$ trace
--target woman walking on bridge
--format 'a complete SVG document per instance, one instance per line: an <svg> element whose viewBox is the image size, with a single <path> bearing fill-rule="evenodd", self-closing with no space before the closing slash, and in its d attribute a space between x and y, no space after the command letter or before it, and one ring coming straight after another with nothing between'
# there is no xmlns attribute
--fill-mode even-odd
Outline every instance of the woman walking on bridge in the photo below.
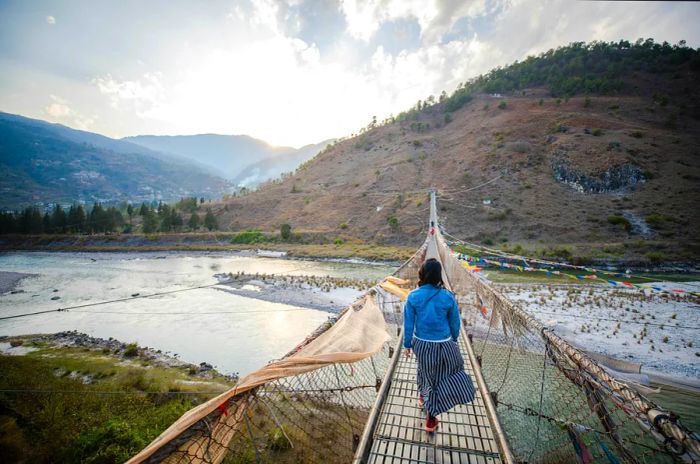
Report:
<svg viewBox="0 0 700 464"><path fill-rule="evenodd" d="M444 288L442 277L442 265L435 259L429 259L424 262L419 271L419 287L409 294L404 307L404 345L406 357L410 356L411 348L415 354L417 362L417 379L419 395L419 405L424 408L427 415L425 428L427 432L434 432L438 425L437 416L459 404L465 404L473 401L475 394L473 382L464 369L464 362L457 343L460 331L460 319L458 306L454 295Z"/></svg>

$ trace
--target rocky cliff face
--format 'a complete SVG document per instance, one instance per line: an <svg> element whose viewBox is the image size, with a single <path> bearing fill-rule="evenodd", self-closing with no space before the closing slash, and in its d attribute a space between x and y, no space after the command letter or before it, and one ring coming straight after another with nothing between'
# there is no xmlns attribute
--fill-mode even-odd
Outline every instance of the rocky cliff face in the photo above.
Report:
<svg viewBox="0 0 700 464"><path fill-rule="evenodd" d="M567 160L559 158L553 161L552 166L553 173L556 180L569 186L582 193L609 193L626 191L632 189L640 183L645 182L645 178L642 169L638 166L631 164L626 164L615 166L591 175L583 173L572 168Z"/></svg>

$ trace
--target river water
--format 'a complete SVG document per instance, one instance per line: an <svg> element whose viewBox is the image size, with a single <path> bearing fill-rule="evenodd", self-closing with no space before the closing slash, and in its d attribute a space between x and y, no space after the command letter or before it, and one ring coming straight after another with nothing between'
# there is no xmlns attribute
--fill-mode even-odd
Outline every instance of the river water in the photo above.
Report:
<svg viewBox="0 0 700 464"><path fill-rule="evenodd" d="M181 360L194 363L208 362L224 373L248 373L285 354L328 317L330 313L238 296L212 288L205 288L84 308L0 321L0 335L16 335L74 330L103 338L113 337L124 342L133 342L178 355ZM378 280L394 271L392 266L363 263L300 260L210 253L72 253L13 252L0 254L0 270L37 274L20 282L17 288L21 293L0 295L0 317L130 297L137 293L145 295L216 283L214 274L226 272L267 273L290 275L313 275Z"/></svg>
<svg viewBox="0 0 700 464"><path fill-rule="evenodd" d="M179 355L180 359L194 363L209 362L222 372L246 374L285 354L329 316L326 312L243 297L211 288L206 288L73 310L0 321L0 336L77 330L93 336L131 342ZM137 292L143 295L217 283L216 274L225 272L268 273L291 275L314 275L378 280L394 271L392 266L361 263L299 260L236 255L221 253L74 253L13 252L0 254L0 270L37 274L21 281L16 289L24 292L0 296L0 317L129 297ZM681 414L687 424L697 431L700 427L700 395L664 386L661 394L651 396L652 400Z"/></svg>

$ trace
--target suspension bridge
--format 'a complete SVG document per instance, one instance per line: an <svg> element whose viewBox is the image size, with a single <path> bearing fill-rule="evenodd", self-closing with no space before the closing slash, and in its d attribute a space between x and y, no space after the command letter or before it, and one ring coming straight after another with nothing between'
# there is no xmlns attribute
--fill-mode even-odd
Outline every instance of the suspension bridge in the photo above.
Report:
<svg viewBox="0 0 700 464"><path fill-rule="evenodd" d="M631 463L700 462L699 436L685 427L678 416L657 406L627 383L615 378L584 352L569 344L460 263L443 237L438 220L435 192L431 192L429 227L425 242L405 264L351 305L319 327L287 355L242 378L234 388L190 410L128 462L133 463L291 463L304 462L401 463ZM417 272L425 258L437 258L443 265L443 279L461 304L462 329L459 344L467 370L478 389L474 402L458 406L440 417L440 428L431 435L423 430L424 414L418 406L415 358L403 356L401 346L402 302L417 283Z"/></svg>

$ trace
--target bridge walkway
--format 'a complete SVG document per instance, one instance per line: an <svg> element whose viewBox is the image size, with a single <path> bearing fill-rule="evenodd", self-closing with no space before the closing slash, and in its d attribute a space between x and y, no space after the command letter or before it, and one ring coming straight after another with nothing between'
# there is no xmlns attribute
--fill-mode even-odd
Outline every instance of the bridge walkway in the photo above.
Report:
<svg viewBox="0 0 700 464"><path fill-rule="evenodd" d="M458 341L465 365L465 370L471 377L477 389L474 401L470 404L458 406L439 416L440 424L435 433L428 434L424 429L425 414L418 404L415 355L404 357L400 339L392 363L385 379L386 384L378 396L358 452L355 457L355 463L386 464L441 463L495 464L503 462L507 464L512 463L512 456L506 442L480 370L469 339L463 329ZM435 258L441 261L438 249L437 234L434 229L428 236L426 258ZM437 228L438 222L434 191L431 196L430 228ZM443 268L443 279L447 288L451 289L449 279Z"/></svg>
<svg viewBox="0 0 700 464"><path fill-rule="evenodd" d="M465 463L494 464L502 462L497 443L480 389L478 389L473 403L466 405L459 405L450 411L440 415L440 425L435 433L429 434L424 430L425 414L418 404L418 395L416 381L416 364L414 355L407 359L402 353L394 370L388 393L383 403L379 418L373 434L372 445L366 462L388 464L433 463ZM459 343L465 362L465 371L476 381L466 337L460 337Z"/></svg>

